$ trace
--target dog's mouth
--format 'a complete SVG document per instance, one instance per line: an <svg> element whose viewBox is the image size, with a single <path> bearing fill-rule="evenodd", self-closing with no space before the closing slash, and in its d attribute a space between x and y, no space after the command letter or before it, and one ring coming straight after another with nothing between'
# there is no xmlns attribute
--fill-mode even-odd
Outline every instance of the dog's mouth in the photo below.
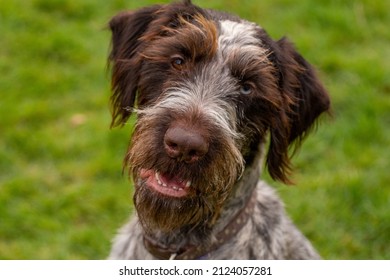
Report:
<svg viewBox="0 0 390 280"><path fill-rule="evenodd" d="M153 190L163 195L180 198L186 196L190 193L191 187L191 180L185 180L181 178L163 173L153 170L141 169L139 174L141 179L145 181L147 186Z"/></svg>

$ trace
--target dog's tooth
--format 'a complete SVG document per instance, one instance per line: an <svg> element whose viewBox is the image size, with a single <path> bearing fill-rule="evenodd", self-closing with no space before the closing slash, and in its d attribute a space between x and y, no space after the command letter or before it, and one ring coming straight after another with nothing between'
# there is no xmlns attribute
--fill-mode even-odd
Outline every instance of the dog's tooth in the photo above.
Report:
<svg viewBox="0 0 390 280"><path fill-rule="evenodd" d="M174 186L171 187L176 191L180 190L179 189L178 187Z"/></svg>
<svg viewBox="0 0 390 280"><path fill-rule="evenodd" d="M161 184L162 186L161 178L160 180L159 172L155 172L155 176L156 180L160 186Z"/></svg>
<svg viewBox="0 0 390 280"><path fill-rule="evenodd" d="M191 181L187 181L186 185L184 186L187 188L189 188L191 185Z"/></svg>

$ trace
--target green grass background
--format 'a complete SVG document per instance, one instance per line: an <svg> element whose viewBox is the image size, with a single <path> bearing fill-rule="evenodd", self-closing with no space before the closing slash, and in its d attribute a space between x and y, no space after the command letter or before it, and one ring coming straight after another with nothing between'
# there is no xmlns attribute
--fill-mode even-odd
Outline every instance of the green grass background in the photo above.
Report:
<svg viewBox="0 0 390 280"><path fill-rule="evenodd" d="M109 130L110 117L108 105L109 93L109 76L106 71L106 58L108 53L110 33L105 27L110 17L120 10L140 7L157 1L123 0L2 0L0 6L0 259L105 259L109 251L111 239L120 225L125 222L132 210L131 199L131 185L121 171L121 165L131 130L131 124L120 129ZM317 132L309 137L294 160L297 169L295 175L296 186L289 187L274 183L284 200L287 210L300 229L305 233L325 259L390 259L390 33L390 0L265 0L261 1L243 0L196 0L200 6L230 11L260 24L276 39L286 35L294 42L301 53L319 69L322 78L332 97L334 118L322 120Z"/></svg>

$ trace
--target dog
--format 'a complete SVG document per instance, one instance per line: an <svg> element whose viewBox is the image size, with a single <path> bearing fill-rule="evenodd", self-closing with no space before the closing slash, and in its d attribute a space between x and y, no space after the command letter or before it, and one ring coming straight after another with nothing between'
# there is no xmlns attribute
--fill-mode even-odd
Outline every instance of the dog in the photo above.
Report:
<svg viewBox="0 0 390 280"><path fill-rule="evenodd" d="M321 114L330 111L330 98L312 66L298 53L292 43L285 37L274 42L262 27L231 14L200 8L188 0L164 5L156 5L119 13L108 22L112 33L111 52L109 58L112 74L112 127L123 126L134 112L138 116L124 162L124 168L128 169L134 183L134 202L136 213L120 231L114 240L109 259L320 259L319 255L311 244L295 226L285 212L283 204L274 190L259 178L264 164L273 179L291 185L292 166L289 147L298 146Z"/></svg>

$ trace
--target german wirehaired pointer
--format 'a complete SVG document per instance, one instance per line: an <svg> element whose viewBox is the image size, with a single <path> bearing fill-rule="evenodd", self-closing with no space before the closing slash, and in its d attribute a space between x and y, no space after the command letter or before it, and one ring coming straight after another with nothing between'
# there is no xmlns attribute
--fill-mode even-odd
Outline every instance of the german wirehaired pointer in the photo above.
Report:
<svg viewBox="0 0 390 280"><path fill-rule="evenodd" d="M330 102L326 91L318 79L312 66L298 53L287 39L273 41L260 26L225 13L199 8L187 0L179 3L152 6L118 14L109 23L112 33L112 50L109 58L112 68L112 127L125 124L133 111L137 114L136 124L124 162L135 184L134 203L137 213L120 231L113 243L110 259L316 259L320 257L310 243L293 224L286 214L282 203L275 191L259 178L263 159L271 177L288 184L292 168L288 151L293 142L298 145L320 114L329 110Z"/></svg>

